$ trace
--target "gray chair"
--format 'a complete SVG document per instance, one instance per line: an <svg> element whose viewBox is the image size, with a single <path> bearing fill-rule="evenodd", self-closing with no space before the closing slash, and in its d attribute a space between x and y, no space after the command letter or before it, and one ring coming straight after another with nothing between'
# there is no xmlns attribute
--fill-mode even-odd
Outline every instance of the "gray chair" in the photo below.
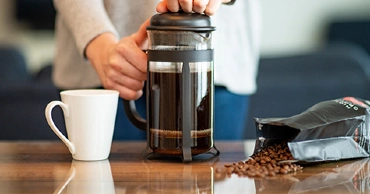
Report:
<svg viewBox="0 0 370 194"><path fill-rule="evenodd" d="M370 20L366 19L362 19L364 20L354 20L338 21L340 20L330 22L327 27L325 37L326 35L325 40L327 44L330 44L338 42L344 42L349 43L356 44L360 46L369 54L370 54L370 41L369 37L370 31Z"/></svg>
<svg viewBox="0 0 370 194"><path fill-rule="evenodd" d="M273 58L265 58L260 61L259 72L257 80L258 89L256 93L251 96L249 118L247 118L247 126L245 138L250 139L256 138L256 127L253 118L289 117L300 113L319 102L349 96L351 96L370 100L370 80L368 74L370 66L370 61L369 57L365 51L353 45L333 45L318 51L301 55Z"/></svg>
<svg viewBox="0 0 370 194"><path fill-rule="evenodd" d="M7 84L8 83L21 82L28 81L30 78L27 68L25 58L20 48L13 46L7 45L4 45L0 46L0 77L1 85Z"/></svg>

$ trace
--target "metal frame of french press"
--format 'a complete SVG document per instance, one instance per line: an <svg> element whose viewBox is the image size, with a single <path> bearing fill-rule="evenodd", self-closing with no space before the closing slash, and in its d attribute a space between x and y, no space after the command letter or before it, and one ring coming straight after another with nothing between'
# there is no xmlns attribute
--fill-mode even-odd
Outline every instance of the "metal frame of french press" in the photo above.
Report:
<svg viewBox="0 0 370 194"><path fill-rule="evenodd" d="M213 62L213 49L206 50L147 50L148 58L148 70L149 68L149 62L180 62L183 64L182 69L182 83L180 92L184 102L190 102L191 98L191 92L189 92L191 87L190 68L190 63L195 62ZM182 103L182 141L182 150L183 152L182 157L184 162L192 162L191 145L191 124L193 123L191 115L191 109L186 103ZM213 143L213 147L216 151L215 156L218 156L220 152L219 152ZM147 122L147 129L149 129L149 122ZM149 89L147 86L147 94L149 93ZM149 137L149 130L147 134ZM213 135L211 140L213 141ZM146 116L149 118L149 115Z"/></svg>

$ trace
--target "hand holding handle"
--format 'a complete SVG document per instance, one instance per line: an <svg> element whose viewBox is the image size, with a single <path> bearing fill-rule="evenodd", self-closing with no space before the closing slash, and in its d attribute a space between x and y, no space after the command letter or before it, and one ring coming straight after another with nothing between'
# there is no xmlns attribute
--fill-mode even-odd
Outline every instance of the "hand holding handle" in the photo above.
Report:
<svg viewBox="0 0 370 194"><path fill-rule="evenodd" d="M69 110L68 106L64 103L60 101L51 101L47 106L45 110L45 116L48 123L51 128L54 132L65 144L68 147L71 154L75 154L75 147L72 142L69 141L60 131L56 126L52 118L52 109L56 106L60 106L62 109L65 116L68 117L69 115Z"/></svg>

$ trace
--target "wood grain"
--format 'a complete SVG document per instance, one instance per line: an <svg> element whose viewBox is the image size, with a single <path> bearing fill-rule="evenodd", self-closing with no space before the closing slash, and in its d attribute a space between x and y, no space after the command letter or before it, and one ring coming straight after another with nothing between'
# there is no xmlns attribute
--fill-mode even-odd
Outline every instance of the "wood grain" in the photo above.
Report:
<svg viewBox="0 0 370 194"><path fill-rule="evenodd" d="M111 155L107 161L91 162L84 162L74 161L68 151L67 147L59 141L33 141L23 142L1 141L0 146L0 193L59 193L82 193L86 191L92 193L131 193L271 193L370 193L370 167L368 158L304 165L303 172L278 176L272 178L254 179L235 175L229 176L219 173L217 169L223 169L225 164L246 160L253 150L253 142L216 142L217 147L221 152L220 156L213 158L203 155L193 159L193 162L184 164L180 158L171 156L156 156L149 159L144 158L142 154L146 147L146 142L114 142L111 149Z"/></svg>

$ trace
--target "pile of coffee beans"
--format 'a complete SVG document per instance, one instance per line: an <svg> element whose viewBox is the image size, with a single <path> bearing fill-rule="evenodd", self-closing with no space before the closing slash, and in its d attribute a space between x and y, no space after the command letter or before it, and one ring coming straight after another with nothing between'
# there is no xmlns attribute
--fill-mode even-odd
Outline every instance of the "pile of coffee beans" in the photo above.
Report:
<svg viewBox="0 0 370 194"><path fill-rule="evenodd" d="M226 174L229 176L236 174L240 176L244 176L262 178L268 176L272 177L278 174L285 174L302 171L303 167L296 163L286 143L282 143L266 147L259 152L254 154L246 161L241 161L236 163L224 165L225 169L216 169L216 173L221 173L226 171Z"/></svg>

